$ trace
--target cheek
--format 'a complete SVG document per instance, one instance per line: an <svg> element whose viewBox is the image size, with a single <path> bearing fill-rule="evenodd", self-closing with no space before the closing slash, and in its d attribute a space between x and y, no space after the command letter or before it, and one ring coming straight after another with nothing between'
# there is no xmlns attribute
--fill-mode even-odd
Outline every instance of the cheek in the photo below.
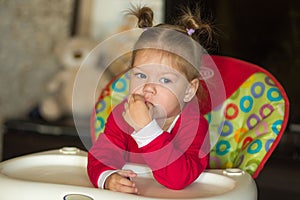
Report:
<svg viewBox="0 0 300 200"><path fill-rule="evenodd" d="M136 81L130 81L129 86L129 92L130 94L134 93L138 93L139 95L142 91L142 89L141 84Z"/></svg>
<svg viewBox="0 0 300 200"><path fill-rule="evenodd" d="M180 86L176 86L176 87L169 88L165 88L165 89L164 93L168 95L170 98L177 99L178 102L179 100L179 102L184 98L185 92L184 87Z"/></svg>
<svg viewBox="0 0 300 200"><path fill-rule="evenodd" d="M180 98L182 97L178 96L177 92L173 90L171 90L168 88L162 88L164 87L160 88L159 94L160 94L158 99L163 102L165 102L163 103L167 105L170 104L176 104L178 103Z"/></svg>
<svg viewBox="0 0 300 200"><path fill-rule="evenodd" d="M174 93L166 92L162 94L159 99L160 99L160 103L159 104L163 110L163 114L164 112L167 116L168 117L176 115L181 112L182 106L182 104L180 100Z"/></svg>

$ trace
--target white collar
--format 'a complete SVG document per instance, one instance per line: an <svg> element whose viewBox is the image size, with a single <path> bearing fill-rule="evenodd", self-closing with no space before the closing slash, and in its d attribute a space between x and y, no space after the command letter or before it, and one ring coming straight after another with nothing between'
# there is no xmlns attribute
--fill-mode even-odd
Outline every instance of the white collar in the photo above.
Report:
<svg viewBox="0 0 300 200"><path fill-rule="evenodd" d="M170 133L174 127L180 115L178 114L175 118L170 126L167 131L168 132Z"/></svg>

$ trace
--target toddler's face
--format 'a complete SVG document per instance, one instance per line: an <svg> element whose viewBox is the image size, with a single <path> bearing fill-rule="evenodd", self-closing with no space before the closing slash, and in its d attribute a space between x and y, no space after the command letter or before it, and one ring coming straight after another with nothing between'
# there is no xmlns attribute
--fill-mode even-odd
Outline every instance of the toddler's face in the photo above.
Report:
<svg viewBox="0 0 300 200"><path fill-rule="evenodd" d="M176 69L172 67L172 61L170 56L163 56L160 52L150 51L146 53L136 54L135 59L133 63L133 67L130 74L130 94L138 94L145 98L144 99L146 104L150 104L154 106L154 118L167 118L175 116L179 114L184 104L184 99L186 92L189 83L184 75Z"/></svg>

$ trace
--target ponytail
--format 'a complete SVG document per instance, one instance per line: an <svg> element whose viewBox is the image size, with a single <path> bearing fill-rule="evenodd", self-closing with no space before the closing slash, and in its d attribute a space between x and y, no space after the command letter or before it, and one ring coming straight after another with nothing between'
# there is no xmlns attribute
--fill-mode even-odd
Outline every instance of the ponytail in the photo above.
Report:
<svg viewBox="0 0 300 200"><path fill-rule="evenodd" d="M214 40L214 35L215 33L214 28L211 23L201 18L201 14L199 6L198 8L197 6L193 13L189 8L182 8L181 11L182 13L180 17L177 21L176 25L181 26L186 28L186 30L194 30L193 34L190 35L193 39L200 43L200 45L204 47L206 50L211 48L212 45L215 41Z"/></svg>
<svg viewBox="0 0 300 200"><path fill-rule="evenodd" d="M139 28L143 28L152 27L153 25L153 17L154 15L152 9L148 7L135 7L129 10L129 14L131 14L137 17L138 21L137 25L138 25Z"/></svg>
<svg viewBox="0 0 300 200"><path fill-rule="evenodd" d="M189 36L200 44L204 48L208 51L214 46L216 42L214 37L215 31L213 26L209 22L202 19L201 16L200 8L197 7L193 12L188 8L181 8L181 14L179 18L174 25L168 24L159 24L154 26L155 27L165 28L173 30L180 32ZM128 13L129 14L136 16L138 20L137 24L139 28L143 28L144 29L149 27L153 27L153 23L154 16L153 12L151 8L147 7L136 6L131 8Z"/></svg>

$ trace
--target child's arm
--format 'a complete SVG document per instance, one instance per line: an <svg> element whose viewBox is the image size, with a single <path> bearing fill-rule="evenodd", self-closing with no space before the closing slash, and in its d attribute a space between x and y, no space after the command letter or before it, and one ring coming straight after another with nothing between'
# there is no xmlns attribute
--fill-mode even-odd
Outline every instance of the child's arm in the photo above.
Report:
<svg viewBox="0 0 300 200"><path fill-rule="evenodd" d="M99 187L103 189L108 189L114 191L122 192L127 193L138 193L138 189L136 187L135 183L131 181L131 178L133 178L137 176L137 174L130 170L109 170L103 171L103 169L106 166L95 159L92 155L93 154L89 154L88 171L91 180L95 187ZM102 170L103 172L101 173Z"/></svg>
<svg viewBox="0 0 300 200"><path fill-rule="evenodd" d="M122 130L123 127L118 123L118 125L115 118L119 116L111 114L108 118L106 126L104 133L100 134L96 142L88 152L88 164L87 168L89 177L94 186L97 187L104 188L104 185L109 177L116 177L116 175L112 176L112 174L118 174L120 170L124 165L126 161L125 160L124 156L126 152L126 147L128 139L125 137L131 137L127 134L124 134ZM118 113L118 110L114 111L114 113L114 114ZM132 175L129 173L129 177Z"/></svg>
<svg viewBox="0 0 300 200"><path fill-rule="evenodd" d="M194 181L206 167L208 163L209 142L206 136L208 128L208 123L197 111L197 103L192 106L187 106L183 112L174 129L173 134L177 134L174 138L170 133L164 131L153 121L131 135L135 139L144 158L147 163L153 171L154 176L158 182L167 187L174 189L182 189ZM127 122L129 117L124 117ZM141 118L136 118L137 120L141 121Z"/></svg>

